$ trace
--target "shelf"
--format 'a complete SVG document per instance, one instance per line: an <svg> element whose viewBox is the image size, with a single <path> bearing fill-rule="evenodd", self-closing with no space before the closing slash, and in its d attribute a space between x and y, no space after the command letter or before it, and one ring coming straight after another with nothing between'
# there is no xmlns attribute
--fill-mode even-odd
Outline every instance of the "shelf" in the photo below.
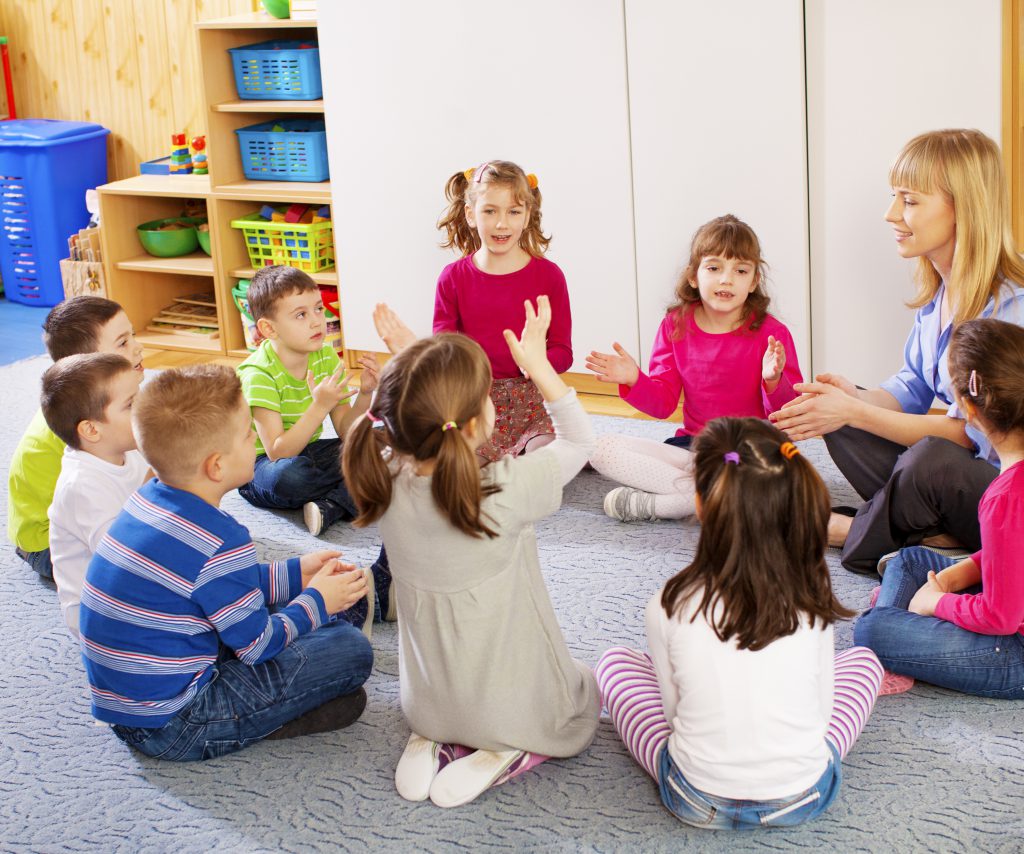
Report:
<svg viewBox="0 0 1024 854"><path fill-rule="evenodd" d="M300 100L231 100L212 105L210 109L214 112L263 113L269 112L280 113L307 113L320 114L324 112L323 99L306 101Z"/></svg>
<svg viewBox="0 0 1024 854"><path fill-rule="evenodd" d="M141 175L102 185L99 189L107 193L120 195L195 198L207 196L211 192L209 175Z"/></svg>
<svg viewBox="0 0 1024 854"><path fill-rule="evenodd" d="M241 14L209 21L203 21L196 24L197 29L284 29L317 27L317 17L315 11L307 11L293 10L290 18L284 19L278 19L263 11Z"/></svg>
<svg viewBox="0 0 1024 854"><path fill-rule="evenodd" d="M337 286L339 282L338 276L335 267L329 267L321 272L307 274L318 284ZM238 279L251 279L256 273L255 269L248 267L240 267L229 270L229 276Z"/></svg>
<svg viewBox="0 0 1024 854"><path fill-rule="evenodd" d="M314 183L310 182L254 181L244 180L217 186L214 190L215 194L224 198L260 202L276 201L297 203L328 204L332 202L330 181Z"/></svg>
<svg viewBox="0 0 1024 854"><path fill-rule="evenodd" d="M171 333L161 333L142 331L136 334L135 339L146 348L190 351L222 354L221 342L219 338L210 340L200 336L186 335Z"/></svg>
<svg viewBox="0 0 1024 854"><path fill-rule="evenodd" d="M116 269L146 272L209 276L214 276L214 267L212 258L201 251L197 251L188 255L168 258L162 258L144 254L116 263Z"/></svg>
<svg viewBox="0 0 1024 854"><path fill-rule="evenodd" d="M253 354L246 348L239 348L237 349L228 349L226 355L226 356L244 359Z"/></svg>

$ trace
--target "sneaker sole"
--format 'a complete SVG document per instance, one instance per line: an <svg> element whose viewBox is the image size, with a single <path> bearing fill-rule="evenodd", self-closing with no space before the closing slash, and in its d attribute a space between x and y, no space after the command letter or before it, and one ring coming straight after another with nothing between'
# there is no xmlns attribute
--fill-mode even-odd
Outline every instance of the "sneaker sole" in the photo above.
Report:
<svg viewBox="0 0 1024 854"><path fill-rule="evenodd" d="M323 516L318 506L313 502L307 502L303 508L303 519L309 533L315 536L319 536L323 529Z"/></svg>

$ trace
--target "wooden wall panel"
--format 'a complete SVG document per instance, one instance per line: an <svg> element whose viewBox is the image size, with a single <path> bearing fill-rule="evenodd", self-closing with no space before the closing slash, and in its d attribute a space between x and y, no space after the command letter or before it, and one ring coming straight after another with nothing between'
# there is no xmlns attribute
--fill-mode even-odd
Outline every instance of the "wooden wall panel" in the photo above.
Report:
<svg viewBox="0 0 1024 854"><path fill-rule="evenodd" d="M100 123L112 131L108 154L108 179L117 180L137 174L140 162L169 154L171 133L183 131L191 135L207 132L201 105L201 82L194 22L249 12L260 7L258 0L24 0L0 3L0 35L8 36L18 117L49 118ZM5 100L0 86L0 105Z"/></svg>

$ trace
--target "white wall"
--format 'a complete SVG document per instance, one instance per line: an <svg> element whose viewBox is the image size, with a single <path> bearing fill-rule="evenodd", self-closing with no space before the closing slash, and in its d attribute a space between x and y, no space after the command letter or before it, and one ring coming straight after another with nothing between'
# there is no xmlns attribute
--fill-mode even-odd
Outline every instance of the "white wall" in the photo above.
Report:
<svg viewBox="0 0 1024 854"><path fill-rule="evenodd" d="M445 204L443 189L448 176L489 159L511 159L538 176L543 197L543 227L554 237L547 254L566 273L574 318L575 370L582 371L586 353L617 338L636 352L636 307L622 0L522 0L511 6L463 0L353 2L321 2L318 14L337 248L346 345L358 349L382 349L368 321L375 301L388 301L419 334L430 333L435 282L442 267L457 256L439 249L435 223Z"/></svg>
<svg viewBox="0 0 1024 854"><path fill-rule="evenodd" d="M914 292L912 277L915 262L900 260L884 213L890 201L888 169L903 144L920 132L947 127L974 127L1001 141L1001 2L995 0L811 0L806 3L813 355L815 370L839 371L862 385L874 386L901 367L903 345L914 316L903 304Z"/></svg>

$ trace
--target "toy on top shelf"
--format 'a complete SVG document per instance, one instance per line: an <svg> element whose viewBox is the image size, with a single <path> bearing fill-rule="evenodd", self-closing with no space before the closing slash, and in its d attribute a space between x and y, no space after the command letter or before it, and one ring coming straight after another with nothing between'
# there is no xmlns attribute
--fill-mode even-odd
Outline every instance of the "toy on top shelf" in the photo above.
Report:
<svg viewBox="0 0 1024 854"><path fill-rule="evenodd" d="M170 157L169 170L170 174L191 174L193 170L191 157L187 143L185 133L172 134L172 149Z"/></svg>
<svg viewBox="0 0 1024 854"><path fill-rule="evenodd" d="M194 153L192 156L193 174L202 175L208 174L208 158L205 152L206 146L206 139L204 135L197 135L192 138L191 143L191 147Z"/></svg>

